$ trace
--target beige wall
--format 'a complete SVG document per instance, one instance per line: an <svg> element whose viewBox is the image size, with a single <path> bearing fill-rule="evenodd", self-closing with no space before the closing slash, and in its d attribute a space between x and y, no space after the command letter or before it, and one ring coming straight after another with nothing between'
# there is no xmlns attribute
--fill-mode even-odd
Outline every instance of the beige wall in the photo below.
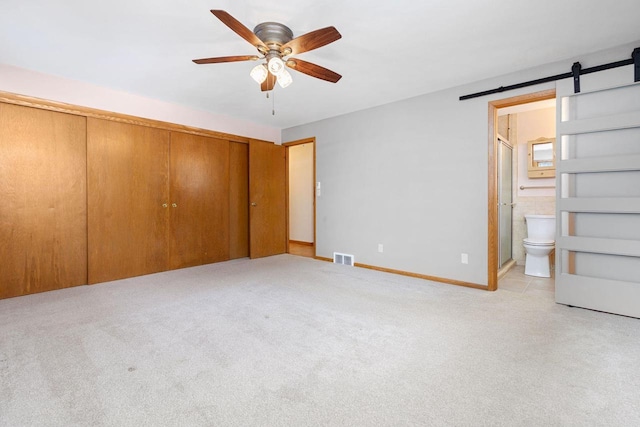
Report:
<svg viewBox="0 0 640 427"><path fill-rule="evenodd" d="M313 219L314 197L313 156L313 143L306 143L289 147L289 239L303 242L314 243Z"/></svg>
<svg viewBox="0 0 640 427"><path fill-rule="evenodd" d="M525 214L540 214L551 215L555 214L555 189L527 189L521 190L519 186L555 186L555 179L529 179L527 175L527 142L542 137L552 138L556 136L555 121L555 108L545 108L511 115L511 123L512 129L510 142L514 145L514 169L513 173L514 179L514 200L515 204L513 212L513 259L520 265L524 265L525 259L525 254L522 242L526 235L526 226L524 218Z"/></svg>

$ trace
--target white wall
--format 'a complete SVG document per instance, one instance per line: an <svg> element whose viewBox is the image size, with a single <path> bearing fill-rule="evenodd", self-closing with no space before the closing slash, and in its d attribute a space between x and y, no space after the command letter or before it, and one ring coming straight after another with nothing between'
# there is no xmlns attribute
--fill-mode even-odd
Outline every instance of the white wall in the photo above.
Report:
<svg viewBox="0 0 640 427"><path fill-rule="evenodd" d="M0 91L2 91L81 106L184 125L247 137L272 141L280 143L280 129L258 125L248 121L186 107L82 82L45 74L0 63Z"/></svg>
<svg viewBox="0 0 640 427"><path fill-rule="evenodd" d="M288 147L289 163L289 239L303 242L314 243L313 226L314 190L313 163L313 143L306 143Z"/></svg>
<svg viewBox="0 0 640 427"><path fill-rule="evenodd" d="M570 71L573 59L494 79L466 85L370 109L284 130L281 140L290 141L316 136L316 180L322 182L322 195L317 200L317 255L330 258L335 251L353 254L359 263L487 285L488 257L487 241L488 133L488 102L555 87L555 82L494 95L463 101L457 99L461 95ZM584 68L630 57L632 51L640 42L607 51L578 58ZM469 264L460 264L462 252L469 254ZM377 252L378 243L384 243L384 253Z"/></svg>

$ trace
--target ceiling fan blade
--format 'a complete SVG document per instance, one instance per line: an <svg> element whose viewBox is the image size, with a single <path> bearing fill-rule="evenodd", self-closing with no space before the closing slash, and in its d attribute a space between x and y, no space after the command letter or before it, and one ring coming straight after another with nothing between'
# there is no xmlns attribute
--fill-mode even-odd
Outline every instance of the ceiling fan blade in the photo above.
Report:
<svg viewBox="0 0 640 427"><path fill-rule="evenodd" d="M304 34L291 40L282 46L281 52L285 52L287 48L291 49L291 54L298 54L316 49L331 43L341 38L341 35L335 27L331 26Z"/></svg>
<svg viewBox="0 0 640 427"><path fill-rule="evenodd" d="M296 58L287 60L286 65L290 68L316 78L320 79L334 83L338 82L342 76L330 70L315 64L305 61Z"/></svg>
<svg viewBox="0 0 640 427"><path fill-rule="evenodd" d="M261 91L270 91L274 88L276 81L276 77L270 73L269 74L268 72L267 77L263 83L261 83Z"/></svg>
<svg viewBox="0 0 640 427"><path fill-rule="evenodd" d="M199 64L210 64L215 63L234 62L256 60L260 58L255 55L245 55L243 56L238 56L216 57L211 58L197 59L193 60L194 63Z"/></svg>
<svg viewBox="0 0 640 427"><path fill-rule="evenodd" d="M225 11L221 10L211 10L211 13L215 15L215 16L232 30L244 39L256 47L260 47L267 51L268 49L264 43L248 28L241 23Z"/></svg>

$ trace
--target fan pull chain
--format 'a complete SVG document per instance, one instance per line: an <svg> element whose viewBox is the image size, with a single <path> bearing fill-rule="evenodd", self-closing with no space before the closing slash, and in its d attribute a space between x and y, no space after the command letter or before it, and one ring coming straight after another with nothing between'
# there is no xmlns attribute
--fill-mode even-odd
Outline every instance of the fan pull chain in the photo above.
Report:
<svg viewBox="0 0 640 427"><path fill-rule="evenodd" d="M272 102L272 114L274 117L275 113L275 93L272 88L272 90L271 91L267 91L266 93L266 97L267 99L271 98ZM272 96L270 96L270 93L272 93Z"/></svg>

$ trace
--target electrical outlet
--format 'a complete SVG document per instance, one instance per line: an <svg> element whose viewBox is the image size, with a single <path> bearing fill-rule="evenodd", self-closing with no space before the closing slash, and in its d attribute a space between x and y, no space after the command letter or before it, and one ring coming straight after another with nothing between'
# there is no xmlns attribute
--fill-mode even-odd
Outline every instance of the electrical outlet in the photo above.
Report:
<svg viewBox="0 0 640 427"><path fill-rule="evenodd" d="M381 244L378 244L378 251L379 253L383 253L383 244L379 243Z"/></svg>
<svg viewBox="0 0 640 427"><path fill-rule="evenodd" d="M462 253L461 256L461 263L464 264L468 264L469 262L468 258L468 254L466 253Z"/></svg>

